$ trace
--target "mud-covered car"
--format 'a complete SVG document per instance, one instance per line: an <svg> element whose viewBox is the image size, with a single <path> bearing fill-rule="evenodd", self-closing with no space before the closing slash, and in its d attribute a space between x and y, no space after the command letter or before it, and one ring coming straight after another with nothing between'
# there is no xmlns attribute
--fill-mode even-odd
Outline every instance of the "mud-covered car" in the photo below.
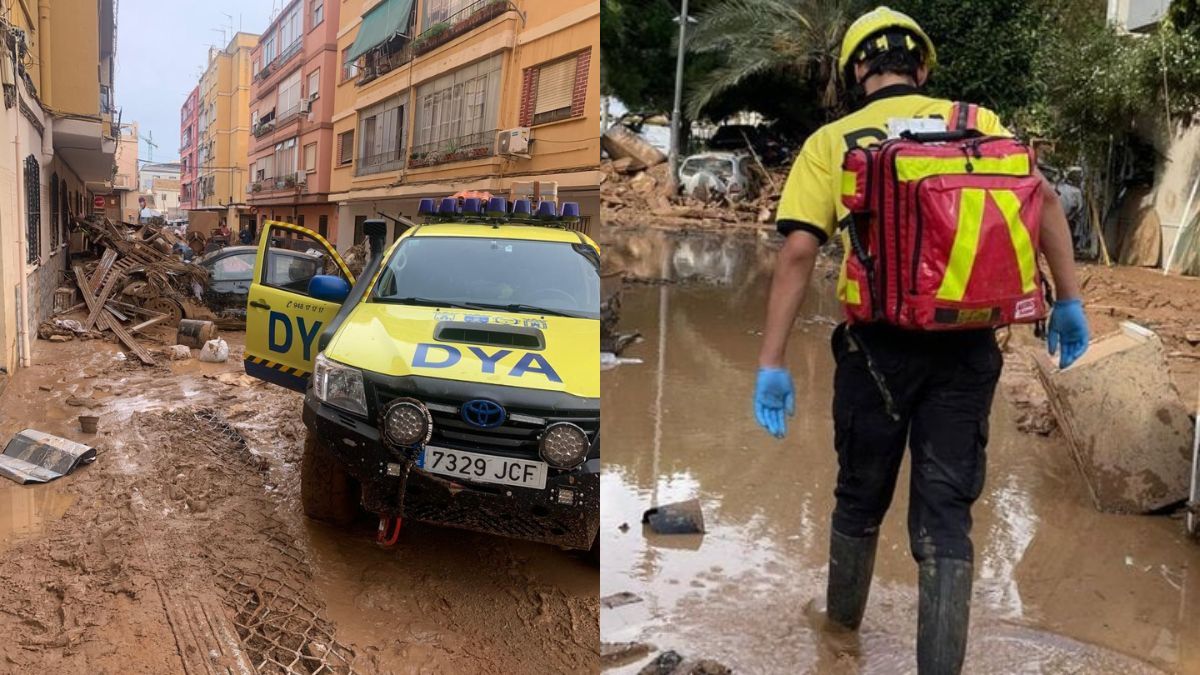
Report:
<svg viewBox="0 0 1200 675"><path fill-rule="evenodd" d="M208 270L208 284L203 293L203 302L218 316L224 317L245 318L247 303L256 263L258 246L231 246L208 253L194 262ZM287 263L271 267L277 277L283 275L294 276L306 283L312 277L325 271L324 257L320 252L297 251L276 247L272 249L272 255L288 257ZM287 283L285 279L277 278L276 283Z"/></svg>
<svg viewBox="0 0 1200 675"><path fill-rule="evenodd" d="M590 237L561 226L560 218L512 218L503 199L486 213L470 200L457 213L452 199L435 214L423 203L430 222L410 229L383 252L383 220L364 223L373 254L357 282L327 241L310 231L285 223L267 222L260 243L248 299L246 373L305 393L303 417L307 430L301 473L302 500L307 516L344 525L364 509L379 516L379 541L394 544L403 518L591 551L596 556L599 515L599 250ZM338 271L283 285L273 282L272 232L287 232L307 239L327 252ZM528 203L515 202L517 213L528 213ZM569 218L575 207L563 204Z"/></svg>

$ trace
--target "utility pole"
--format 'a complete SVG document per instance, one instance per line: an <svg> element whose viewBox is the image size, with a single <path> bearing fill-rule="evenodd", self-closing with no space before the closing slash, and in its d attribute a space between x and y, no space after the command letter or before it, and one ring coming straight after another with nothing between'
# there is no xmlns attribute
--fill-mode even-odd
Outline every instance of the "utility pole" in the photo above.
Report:
<svg viewBox="0 0 1200 675"><path fill-rule="evenodd" d="M679 36L673 109L671 117L671 127L669 156L670 178L672 185L677 184L677 176L679 161L680 126L681 118L681 104L685 55L686 29L688 18L688 0L682 0L682 7L679 19Z"/></svg>

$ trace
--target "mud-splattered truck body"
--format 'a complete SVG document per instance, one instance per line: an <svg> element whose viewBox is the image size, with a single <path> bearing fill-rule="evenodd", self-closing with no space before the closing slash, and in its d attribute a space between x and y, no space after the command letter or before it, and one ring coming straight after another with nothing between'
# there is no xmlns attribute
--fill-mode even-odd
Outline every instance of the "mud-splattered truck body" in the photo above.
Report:
<svg viewBox="0 0 1200 675"><path fill-rule="evenodd" d="M599 250L588 236L557 225L559 220L518 222L481 211L438 216L403 233L387 250L373 255L356 282L324 238L290 224L267 222L248 302L246 372L305 393L303 416L307 431L302 468L302 501L309 517L346 524L364 509L380 517L380 541L394 544L403 518L593 551L599 523ZM298 247L287 240L300 233L312 240L298 248L327 256L326 274L293 280L272 266L272 246ZM367 231L382 231L383 221L367 222Z"/></svg>

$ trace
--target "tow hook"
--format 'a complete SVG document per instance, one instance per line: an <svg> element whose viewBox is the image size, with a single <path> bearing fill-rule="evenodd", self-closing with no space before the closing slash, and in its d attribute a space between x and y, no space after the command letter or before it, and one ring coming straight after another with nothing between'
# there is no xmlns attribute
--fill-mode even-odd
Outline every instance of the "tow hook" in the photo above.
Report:
<svg viewBox="0 0 1200 675"><path fill-rule="evenodd" d="M385 548L389 548L393 546L397 543L402 524L402 518L399 516L389 516L385 515L380 517L376 539L376 543Z"/></svg>

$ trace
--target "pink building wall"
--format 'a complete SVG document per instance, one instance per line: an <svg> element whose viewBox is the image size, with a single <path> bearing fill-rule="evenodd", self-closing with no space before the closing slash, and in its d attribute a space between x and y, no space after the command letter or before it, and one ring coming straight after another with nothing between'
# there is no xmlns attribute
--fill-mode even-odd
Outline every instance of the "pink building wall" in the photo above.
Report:
<svg viewBox="0 0 1200 675"><path fill-rule="evenodd" d="M266 30L250 57L256 69L251 86L251 112L258 111L260 116L277 107L278 86L299 69L301 73L301 102L309 99L313 92L309 91L309 78L314 71L320 70L317 98L311 102L311 111L281 121L277 108L275 128L250 137L248 157L252 184L259 183L259 192L248 192L247 201L256 208L259 222L268 218L295 222L299 216L304 216L304 226L317 231L320 216L325 216L328 237L336 234L337 208L328 201L331 168L335 146L332 124L334 91L340 68L337 47L340 0L292 0ZM278 186L270 181L256 181L255 166L260 159L274 154L276 144L296 137L297 166L306 179L303 187ZM280 24L296 6L301 9L302 27L299 52L284 59L278 58L287 52L288 45L279 44ZM276 57L272 64L262 64L266 38L276 33ZM315 171L304 172L304 147L314 142L316 146ZM314 25L314 4L323 4L323 22ZM276 167L274 172L277 177L286 171Z"/></svg>
<svg viewBox="0 0 1200 675"><path fill-rule="evenodd" d="M197 162L199 155L197 148L197 130L199 90L197 85L191 92L181 108L181 131L180 142L181 174L180 181L181 185L180 202L180 210L189 210L196 207L196 202L193 185L198 175Z"/></svg>

